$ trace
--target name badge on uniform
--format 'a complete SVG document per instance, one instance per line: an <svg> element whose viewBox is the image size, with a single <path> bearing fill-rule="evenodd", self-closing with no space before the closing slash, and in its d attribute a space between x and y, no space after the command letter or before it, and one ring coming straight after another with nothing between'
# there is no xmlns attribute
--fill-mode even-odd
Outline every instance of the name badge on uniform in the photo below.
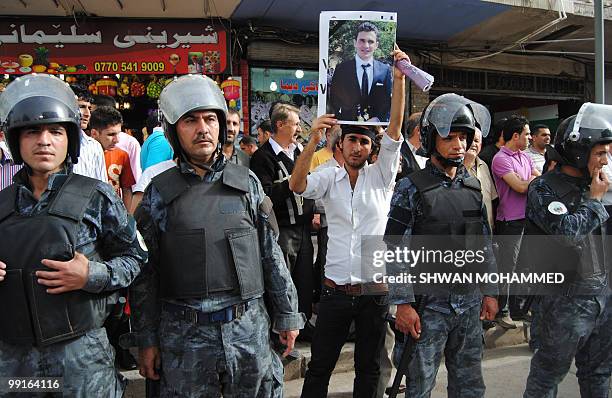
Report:
<svg viewBox="0 0 612 398"><path fill-rule="evenodd" d="M562 203L558 201L552 201L548 206L548 211L553 214L556 215L560 215L567 214L568 210L566 206Z"/></svg>

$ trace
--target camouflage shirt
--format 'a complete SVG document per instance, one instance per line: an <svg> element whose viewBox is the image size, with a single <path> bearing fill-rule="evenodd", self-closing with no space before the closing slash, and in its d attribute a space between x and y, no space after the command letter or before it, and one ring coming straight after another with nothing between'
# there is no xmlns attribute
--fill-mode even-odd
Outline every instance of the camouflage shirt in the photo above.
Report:
<svg viewBox="0 0 612 398"><path fill-rule="evenodd" d="M400 180L396 185L392 198L386 235L390 233L394 235L409 238L412 233L414 226L424 214L422 201L415 185L408 176ZM480 304L482 300L482 294L493 296L497 294L497 287L493 285L480 286L483 293L476 291L466 294L449 293L448 298L436 297L428 297L426 307L445 314L453 312L460 314L473 307ZM411 284L401 284L395 283L389 285L389 304L402 304L415 302L414 292ZM486 243L485 262L485 272L492 273L497 271L495 259L492 253L492 246L486 210L483 202L481 209L481 218L483 226L483 234ZM434 176L442 177L442 185L452 190L462 186L461 180L470 176L464 166L458 168L455 178L451 180L447 175L436 167L428 160L425 167ZM387 264L388 274L397 274L408 271L400 264ZM393 245L390 240L385 237L388 244Z"/></svg>
<svg viewBox="0 0 612 398"><path fill-rule="evenodd" d="M561 199L551 186L547 184L544 178L537 178L529 185L527 201L526 218L548 235L552 235L566 239L568 245L577 245L581 243L585 236L592 233L607 222L608 214L601 201L589 198L589 180L570 176L562 172L558 168L550 172L557 174L559 178L580 189L582 198L575 208L565 212L549 211L552 202L561 202ZM606 286L606 275L595 275L579 282L582 287L592 288Z"/></svg>
<svg viewBox="0 0 612 398"><path fill-rule="evenodd" d="M140 347L159 346L159 323L162 300L159 293L159 275L157 271L157 263L160 257L159 248L159 238L167 225L167 208L159 192L151 183L144 194L136 214L137 221L149 250L149 260L140 276L131 287L131 301L134 317L133 325L136 332L137 343ZM268 215L260 207L265 197L261 184L254 173L250 172L249 184L250 190L248 197L253 210L251 216L257 225L266 294L272 307L273 329L280 331L301 329L305 322L304 315L297 311L297 293L277 242L278 237L269 222ZM180 299L166 299L170 303L187 306L206 313L214 312L243 301L240 296L226 293L204 298ZM227 160L222 156L213 163L212 171L205 174L202 181L213 182L221 178ZM185 174L197 175L194 169L186 162L179 162L180 171Z"/></svg>

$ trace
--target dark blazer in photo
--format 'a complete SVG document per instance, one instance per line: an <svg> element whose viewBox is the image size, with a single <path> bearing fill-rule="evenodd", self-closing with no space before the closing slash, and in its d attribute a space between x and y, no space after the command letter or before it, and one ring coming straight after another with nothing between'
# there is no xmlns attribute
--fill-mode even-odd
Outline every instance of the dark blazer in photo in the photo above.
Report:
<svg viewBox="0 0 612 398"><path fill-rule="evenodd" d="M369 118L377 117L382 122L388 122L390 115L392 84L392 73L389 65L377 60L373 60L373 80L369 94L366 98L361 98L361 90L357 75L355 57L336 65L329 90L327 109L328 113L334 113L339 120L357 121L359 116L357 109L361 109L361 117L366 110Z"/></svg>

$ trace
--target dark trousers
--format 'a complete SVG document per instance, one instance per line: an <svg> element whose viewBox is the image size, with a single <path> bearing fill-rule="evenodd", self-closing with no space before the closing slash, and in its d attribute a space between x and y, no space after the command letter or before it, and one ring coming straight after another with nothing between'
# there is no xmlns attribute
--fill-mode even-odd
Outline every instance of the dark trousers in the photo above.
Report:
<svg viewBox="0 0 612 398"><path fill-rule="evenodd" d="M317 253L316 260L314 266L314 295L313 302L318 303L320 298L322 282L324 277L324 273L325 267L327 250L328 234L328 227L322 227L317 234Z"/></svg>
<svg viewBox="0 0 612 398"><path fill-rule="evenodd" d="M376 397L378 383L380 375L380 357L385 338L386 326L384 317L388 311L388 303L386 295L376 295L350 296L323 285L322 289L317 322L312 343L312 359L308 366L301 396L307 398L326 397L330 378L349 331L350 324L354 320L356 325L355 364L355 378L353 390L353 397L371 398Z"/></svg>
<svg viewBox="0 0 612 398"><path fill-rule="evenodd" d="M496 241L498 244L498 254L497 258L498 272L503 273L511 273L515 268L517 264L521 243L525 225L525 218L520 220L504 221L496 221L495 227L496 229ZM510 296L508 284L500 284L499 289L500 295L498 299L500 315L519 311L519 299L515 296Z"/></svg>
<svg viewBox="0 0 612 398"><path fill-rule="evenodd" d="M283 253L285 261L290 271L298 296L298 307L299 311L305 314L307 319L310 319L312 312L314 282L313 259L314 251L310 235L310 224L305 225L280 226L279 237L278 243Z"/></svg>

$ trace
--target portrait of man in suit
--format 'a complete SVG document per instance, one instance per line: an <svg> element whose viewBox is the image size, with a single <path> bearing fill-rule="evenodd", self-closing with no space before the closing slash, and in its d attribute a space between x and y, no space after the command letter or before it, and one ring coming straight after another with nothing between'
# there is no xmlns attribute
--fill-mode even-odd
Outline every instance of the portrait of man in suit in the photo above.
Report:
<svg viewBox="0 0 612 398"><path fill-rule="evenodd" d="M354 37L354 56L341 62L335 67L328 93L327 112L334 113L340 121L373 122L380 122L384 123L389 121L392 85L392 69L390 65L373 58L374 54L379 46L379 29L373 22L365 21L358 25Z"/></svg>

